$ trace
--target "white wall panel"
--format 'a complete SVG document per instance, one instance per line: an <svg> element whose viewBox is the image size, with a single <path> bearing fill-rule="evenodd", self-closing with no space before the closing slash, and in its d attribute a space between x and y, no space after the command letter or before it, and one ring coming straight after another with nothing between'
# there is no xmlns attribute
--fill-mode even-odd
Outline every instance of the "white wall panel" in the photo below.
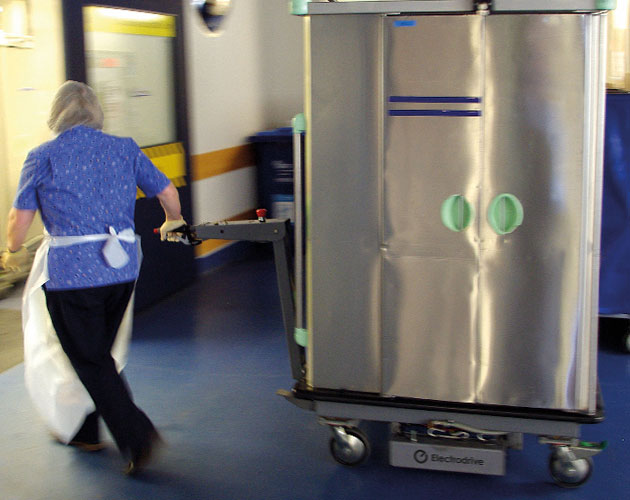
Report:
<svg viewBox="0 0 630 500"><path fill-rule="evenodd" d="M233 8L224 23L224 32L218 36L207 35L201 29L192 9L186 9L186 35L188 80L189 84L191 154L195 155L243 144L248 136L260 131L288 124L293 116L302 111L303 102L302 35L302 18L290 15L287 0L238 0L233 3Z"/></svg>
<svg viewBox="0 0 630 500"><path fill-rule="evenodd" d="M186 8L186 35L189 107L190 154L197 155L246 144L247 137L260 131L288 125L292 117L303 110L303 53L302 18L290 15L287 0L237 0L225 21L223 33L217 37L204 33L192 9ZM229 218L254 208L256 203L255 170L253 166L193 183L193 219L197 223Z"/></svg>
<svg viewBox="0 0 630 500"><path fill-rule="evenodd" d="M192 187L193 195L194 224L222 220L229 218L253 208L256 200L255 171L254 167L243 168L224 174L195 182Z"/></svg>
<svg viewBox="0 0 630 500"><path fill-rule="evenodd" d="M64 79L63 45L60 0L37 0L37 8L32 9L30 23L34 40L32 49L22 49L6 47L0 47L0 249L6 244L6 217L14 199L22 166L28 151L53 137L46 123L54 94ZM40 235L43 228L38 215L28 234L27 239Z"/></svg>

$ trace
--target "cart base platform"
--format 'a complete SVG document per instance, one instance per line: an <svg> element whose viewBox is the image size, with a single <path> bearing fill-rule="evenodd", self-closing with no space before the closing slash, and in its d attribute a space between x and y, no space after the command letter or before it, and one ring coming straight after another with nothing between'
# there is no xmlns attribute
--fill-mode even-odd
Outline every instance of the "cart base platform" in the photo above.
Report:
<svg viewBox="0 0 630 500"><path fill-rule="evenodd" d="M291 391L281 390L277 392L294 405L317 414L321 423L330 427L334 436L330 439L330 451L335 460L344 465L357 465L365 461L371 452L367 437L358 427L360 420L386 422L392 426L389 444L391 465L415 468L498 475L505 475L505 456L509 448L522 450L524 433L538 435L540 443L550 445L549 469L552 477L559 486L571 488L578 487L588 480L592 471L592 457L606 448L606 442L596 443L579 440L580 425L599 423L604 419L603 400L598 390L597 410L594 415L573 412L488 405L482 405L381 396L377 394L307 388L303 383L298 383Z"/></svg>

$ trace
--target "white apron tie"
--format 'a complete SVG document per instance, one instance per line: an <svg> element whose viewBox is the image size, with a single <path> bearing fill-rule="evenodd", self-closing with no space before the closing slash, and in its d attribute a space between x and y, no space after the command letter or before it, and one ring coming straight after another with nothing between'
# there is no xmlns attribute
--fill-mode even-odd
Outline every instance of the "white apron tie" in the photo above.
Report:
<svg viewBox="0 0 630 500"><path fill-rule="evenodd" d="M129 262L129 257L120 243L121 240L129 243L133 243L137 240L134 232L130 227L118 233L113 227L109 227L109 234L95 234L75 236L48 236L51 238L50 247L62 247L79 244L106 240L102 252L106 261L110 267L118 269L123 267Z"/></svg>
<svg viewBox="0 0 630 500"><path fill-rule="evenodd" d="M26 388L38 412L52 432L65 443L69 442L82 425L85 417L96 409L89 395L79 380L60 344L49 315L42 286L49 280L48 269L48 252L50 247L61 247L96 241L106 241L103 250L103 254L110 267L119 268L127 264L129 258L119 240L131 243L137 241L139 261L141 254L139 239L130 228L117 233L110 227L110 233L76 236L51 236L46 233L42 243L36 253L30 273L25 286L22 305L22 324L24 336L24 371ZM133 294L127 308L111 351L119 373L126 364L133 321Z"/></svg>

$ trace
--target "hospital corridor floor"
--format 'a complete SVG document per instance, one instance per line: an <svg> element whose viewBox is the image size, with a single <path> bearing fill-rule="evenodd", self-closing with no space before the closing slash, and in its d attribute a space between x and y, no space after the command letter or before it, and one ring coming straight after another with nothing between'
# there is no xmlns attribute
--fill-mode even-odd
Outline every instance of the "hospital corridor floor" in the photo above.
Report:
<svg viewBox="0 0 630 500"><path fill-rule="evenodd" d="M608 441L608 448L595 457L592 478L579 489L563 489L554 484L548 472L549 449L531 435L525 435L524 450L509 450L505 477L399 468L388 465L387 423L363 422L361 426L371 440L372 454L364 464L354 467L339 465L329 452L330 430L319 424L314 413L293 406L275 393L279 389L291 389L292 384L272 256L264 252L201 275L191 286L137 314L126 375L136 401L155 423L167 444L160 455L136 478L122 475L124 463L105 431L106 450L96 453L86 453L54 443L34 410L24 388L22 363L0 374L0 500L179 500L285 500L478 499L630 499L630 355L608 348L599 348L599 380L605 404L605 420L598 424L581 426L581 438L590 441Z"/></svg>

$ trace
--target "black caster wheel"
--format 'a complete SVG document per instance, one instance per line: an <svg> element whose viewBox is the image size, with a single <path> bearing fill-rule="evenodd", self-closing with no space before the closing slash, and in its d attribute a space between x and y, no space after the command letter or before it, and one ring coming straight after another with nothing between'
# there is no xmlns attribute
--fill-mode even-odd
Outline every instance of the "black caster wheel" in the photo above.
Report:
<svg viewBox="0 0 630 500"><path fill-rule="evenodd" d="M566 488L576 488L587 482L592 473L593 466L593 462L591 458L582 458L570 461L562 460L556 453L552 453L549 460L549 467L552 478L559 486Z"/></svg>
<svg viewBox="0 0 630 500"><path fill-rule="evenodd" d="M330 441L330 450L333 457L338 463L348 466L355 466L365 462L371 451L368 438L363 432L356 428L349 428L337 427L333 429L334 436Z"/></svg>

